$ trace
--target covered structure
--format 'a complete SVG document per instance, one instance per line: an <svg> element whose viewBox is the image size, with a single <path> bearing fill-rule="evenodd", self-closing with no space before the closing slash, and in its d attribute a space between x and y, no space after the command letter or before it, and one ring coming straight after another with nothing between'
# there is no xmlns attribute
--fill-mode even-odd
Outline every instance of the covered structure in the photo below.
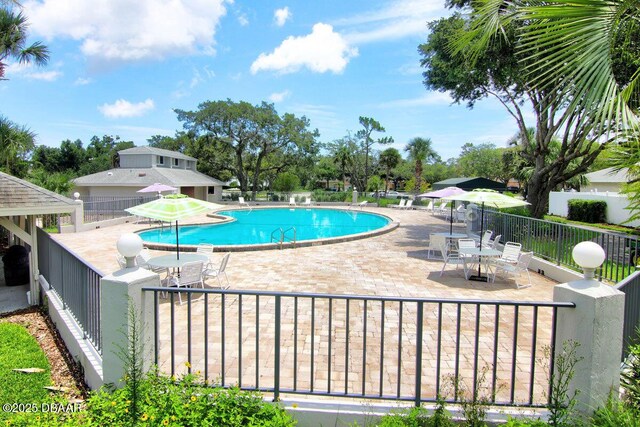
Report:
<svg viewBox="0 0 640 427"><path fill-rule="evenodd" d="M619 193L623 185L630 181L629 172L628 168L623 168L619 170L616 170L612 167L588 173L584 175L588 182L580 187L580 192L608 192Z"/></svg>
<svg viewBox="0 0 640 427"><path fill-rule="evenodd" d="M46 214L75 213L81 217L82 206L73 200L55 193L13 176L0 172L0 225L9 231L13 236L12 240L29 248L29 284L31 295L31 304L39 304L38 277L39 273L38 262L38 249L36 229L36 218Z"/></svg>
<svg viewBox="0 0 640 427"><path fill-rule="evenodd" d="M457 187L467 191L471 191L475 189L489 189L501 192L507 191L507 186L503 183L480 177L469 177L471 178L462 177L460 178L452 178L434 183L432 186L432 190L439 190L448 187Z"/></svg>

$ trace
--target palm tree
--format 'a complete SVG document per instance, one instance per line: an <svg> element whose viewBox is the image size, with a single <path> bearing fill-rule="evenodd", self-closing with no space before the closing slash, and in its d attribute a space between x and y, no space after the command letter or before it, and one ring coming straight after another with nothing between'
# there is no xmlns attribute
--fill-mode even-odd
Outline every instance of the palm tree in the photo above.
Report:
<svg viewBox="0 0 640 427"><path fill-rule="evenodd" d="M381 153L379 159L379 164L385 168L385 191L389 189L388 182L389 184L389 178L391 174L391 170L399 164L402 159L400 152L395 148L388 148Z"/></svg>
<svg viewBox="0 0 640 427"><path fill-rule="evenodd" d="M18 176L23 174L19 167L21 162L25 159L26 155L35 148L35 134L25 126L21 126L14 123L4 117L0 116L0 164L6 173Z"/></svg>
<svg viewBox="0 0 640 427"><path fill-rule="evenodd" d="M5 60L9 58L17 61L20 63L34 63L39 66L45 65L49 59L49 52L47 47L40 42L34 42L30 47L25 47L27 36L27 18L20 12L16 13L12 10L5 6L0 8L0 79L4 79L4 72L6 65Z"/></svg>
<svg viewBox="0 0 640 427"><path fill-rule="evenodd" d="M342 177L343 187L343 191L346 187L345 180L346 170L349 165L353 163L353 158L351 153L346 145L341 145L336 151L333 156L334 162L339 168Z"/></svg>
<svg viewBox="0 0 640 427"><path fill-rule="evenodd" d="M415 137L409 142L405 148L405 151L409 153L409 159L415 161L415 177L416 187L415 185L416 192L420 192L423 167L423 162L427 162L431 160L435 160L437 158L437 154L432 147L432 141L428 138Z"/></svg>

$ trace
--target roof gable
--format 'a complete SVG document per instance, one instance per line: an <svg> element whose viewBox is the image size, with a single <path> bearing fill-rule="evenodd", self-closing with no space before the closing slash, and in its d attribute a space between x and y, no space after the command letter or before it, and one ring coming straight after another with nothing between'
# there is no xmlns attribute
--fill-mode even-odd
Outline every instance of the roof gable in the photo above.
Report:
<svg viewBox="0 0 640 427"><path fill-rule="evenodd" d="M22 215L71 212L76 209L77 205L75 201L71 199L45 189L29 182L5 173L0 172L0 216Z"/></svg>

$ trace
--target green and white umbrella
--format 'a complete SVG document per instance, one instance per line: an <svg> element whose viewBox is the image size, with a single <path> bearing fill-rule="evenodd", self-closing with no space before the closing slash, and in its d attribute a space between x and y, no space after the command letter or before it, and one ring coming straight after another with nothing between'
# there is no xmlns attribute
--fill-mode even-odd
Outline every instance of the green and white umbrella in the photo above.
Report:
<svg viewBox="0 0 640 427"><path fill-rule="evenodd" d="M224 206L192 198L182 194L171 194L158 199L124 210L131 214L135 215L167 222L176 222L176 241L177 257L179 260L179 245L178 220L184 219L190 217L209 211L215 210Z"/></svg>
<svg viewBox="0 0 640 427"><path fill-rule="evenodd" d="M482 239L484 220L484 211L485 205L499 209L529 205L526 201L507 196L491 189L476 189L466 193L443 197L442 200L463 201L479 204L481 204L481 221L480 238ZM478 278L482 279L479 262L478 267ZM480 244L480 253L482 250L482 244Z"/></svg>

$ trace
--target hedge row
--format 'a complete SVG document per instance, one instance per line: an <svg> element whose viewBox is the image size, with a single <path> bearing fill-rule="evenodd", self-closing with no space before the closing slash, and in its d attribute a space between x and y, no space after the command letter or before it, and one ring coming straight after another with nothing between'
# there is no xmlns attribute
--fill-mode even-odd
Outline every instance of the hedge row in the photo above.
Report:
<svg viewBox="0 0 640 427"><path fill-rule="evenodd" d="M606 223L606 213L607 205L605 201L595 200L570 199L568 202L568 219L571 220L589 223Z"/></svg>

